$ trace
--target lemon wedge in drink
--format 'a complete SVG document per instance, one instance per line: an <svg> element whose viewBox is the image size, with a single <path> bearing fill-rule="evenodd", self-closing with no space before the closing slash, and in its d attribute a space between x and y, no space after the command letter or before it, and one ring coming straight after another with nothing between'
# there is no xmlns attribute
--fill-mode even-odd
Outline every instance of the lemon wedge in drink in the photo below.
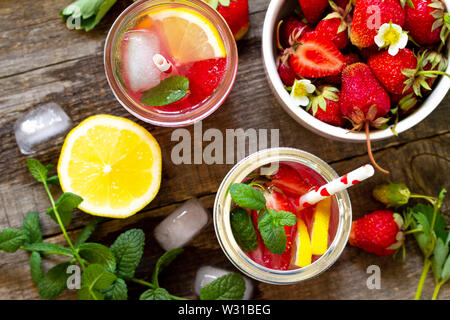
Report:
<svg viewBox="0 0 450 320"><path fill-rule="evenodd" d="M163 34L161 38L165 39L166 45L172 56L179 64L215 58L219 58L227 56L221 36L215 26L205 17L192 9L182 8L170 8L149 13L149 17Z"/></svg>
<svg viewBox="0 0 450 320"><path fill-rule="evenodd" d="M161 151L158 143L147 130L130 120L118 117L106 115L97 115L84 120L68 134L62 149L58 165L58 175L63 192L72 192L82 197L83 201L78 208L93 215L114 218L126 218L138 212L154 199L159 190L161 178Z"/></svg>
<svg viewBox="0 0 450 320"><path fill-rule="evenodd" d="M312 234L311 239L312 255L322 255L327 251L328 247L328 235L330 218L331 206L331 198L326 198L318 203L314 215L314 220Z"/></svg>
<svg viewBox="0 0 450 320"><path fill-rule="evenodd" d="M298 235L297 233L296 245L297 249L295 259L295 265L301 267L305 267L311 264L312 260L311 242L308 230L303 220L298 219L297 225Z"/></svg>

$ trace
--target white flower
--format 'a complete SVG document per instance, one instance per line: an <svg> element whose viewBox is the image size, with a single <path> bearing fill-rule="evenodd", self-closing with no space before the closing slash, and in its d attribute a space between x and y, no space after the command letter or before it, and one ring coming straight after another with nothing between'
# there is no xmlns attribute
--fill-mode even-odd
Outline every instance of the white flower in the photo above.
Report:
<svg viewBox="0 0 450 320"><path fill-rule="evenodd" d="M290 95L296 103L297 103L301 106L306 106L308 105L310 100L309 98L309 94L312 94L316 89L316 87L312 84L310 80L309 80L303 79L305 80L295 80L293 87L292 85L292 90Z"/></svg>
<svg viewBox="0 0 450 320"><path fill-rule="evenodd" d="M377 35L374 38L376 45L381 48L389 47L388 52L390 55L394 56L398 53L400 49L404 49L406 46L408 41L408 37L407 33L402 30L401 26L391 23L384 23L380 28Z"/></svg>

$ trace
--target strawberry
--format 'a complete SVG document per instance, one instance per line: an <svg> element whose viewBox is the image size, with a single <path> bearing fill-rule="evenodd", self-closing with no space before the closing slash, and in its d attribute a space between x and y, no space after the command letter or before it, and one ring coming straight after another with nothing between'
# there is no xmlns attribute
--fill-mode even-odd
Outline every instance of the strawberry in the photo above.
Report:
<svg viewBox="0 0 450 320"><path fill-rule="evenodd" d="M308 111L315 117L320 120L326 123L336 126L341 127L345 124L345 120L342 115L340 110L339 95L339 90L333 87L328 86L324 86L319 88L320 94L312 98L311 103L308 107Z"/></svg>
<svg viewBox="0 0 450 320"><path fill-rule="evenodd" d="M203 0L220 13L227 23L231 30L236 40L240 40L247 32L249 28L249 9L248 0Z"/></svg>
<svg viewBox="0 0 450 320"><path fill-rule="evenodd" d="M382 172L387 174L388 172L377 165L373 157L371 149L369 129L371 125L378 128L389 120L382 117L390 111L390 97L372 72L369 66L363 63L356 63L345 67L342 76L342 85L340 99L340 105L343 116L347 117L354 123L354 129L358 130L364 127L366 131L368 152L370 159L376 168Z"/></svg>
<svg viewBox="0 0 450 320"><path fill-rule="evenodd" d="M325 10L328 6L329 5L328 0L298 0L303 14L306 19L308 22L313 24L317 23Z"/></svg>
<svg viewBox="0 0 450 320"><path fill-rule="evenodd" d="M412 92L411 87L408 92L405 91L406 85L405 83L408 79L408 77L402 73L405 69L415 69L418 62L414 53L409 48L399 50L397 55L393 56L388 53L388 51L382 51L370 57L367 62L372 71L387 91L395 95Z"/></svg>
<svg viewBox="0 0 450 320"><path fill-rule="evenodd" d="M292 68L299 76L307 78L318 78L331 75L336 75L340 73L344 67L344 58L343 56L331 41L318 35L317 32L310 32L303 36L300 44L293 48L293 52L289 58L289 63Z"/></svg>
<svg viewBox="0 0 450 320"><path fill-rule="evenodd" d="M339 8L340 6L340 8L345 10L350 2L352 0L335 0L334 2Z"/></svg>
<svg viewBox="0 0 450 320"><path fill-rule="evenodd" d="M387 256L392 254L403 244L404 238L404 234L401 230L402 224L392 210L377 210L353 222L349 239L349 243L353 246L360 248L368 252L373 253L379 256Z"/></svg>
<svg viewBox="0 0 450 320"><path fill-rule="evenodd" d="M297 197L306 193L311 189L311 185L310 185L305 181L302 178L295 169L287 165L281 165L276 172L272 174L269 178L272 182L272 184L281 190L288 195L292 196Z"/></svg>
<svg viewBox="0 0 450 320"><path fill-rule="evenodd" d="M405 14L399 1L400 0L357 0L354 10L350 37L353 44L358 47L363 48L369 47L375 43L374 38L382 24L391 22L398 25L403 26L405 21Z"/></svg>
<svg viewBox="0 0 450 320"><path fill-rule="evenodd" d="M365 48L360 48L360 53L363 59L366 61L372 56L380 52L380 50L377 45L372 45L372 46Z"/></svg>
<svg viewBox="0 0 450 320"><path fill-rule="evenodd" d="M409 35L420 45L432 45L438 43L440 40L440 36L444 23L443 21L445 6L443 2L439 0L411 0L414 6L414 8L407 4L405 6L405 29L409 31Z"/></svg>
<svg viewBox="0 0 450 320"><path fill-rule="evenodd" d="M315 31L321 36L330 39L336 46L340 50L344 49L349 44L348 33L348 25L344 18L342 14L338 12L334 12L329 14L317 24Z"/></svg>
<svg viewBox="0 0 450 320"><path fill-rule="evenodd" d="M279 59L278 72L281 79L285 86L292 87L295 81L298 77L297 75L290 66L286 60L288 59L283 59L283 57L289 57L281 55Z"/></svg>
<svg viewBox="0 0 450 320"><path fill-rule="evenodd" d="M360 57L355 53L347 53L349 54L344 54L344 62L345 66L350 65L354 63L360 62ZM324 79L325 83L334 84L341 84L341 74L338 75L325 77Z"/></svg>
<svg viewBox="0 0 450 320"><path fill-rule="evenodd" d="M284 50L284 48L288 48L298 43L302 36L308 32L313 31L313 28L309 25L303 22L299 19L293 16L290 16L284 20L280 20L277 29L277 42L279 50Z"/></svg>

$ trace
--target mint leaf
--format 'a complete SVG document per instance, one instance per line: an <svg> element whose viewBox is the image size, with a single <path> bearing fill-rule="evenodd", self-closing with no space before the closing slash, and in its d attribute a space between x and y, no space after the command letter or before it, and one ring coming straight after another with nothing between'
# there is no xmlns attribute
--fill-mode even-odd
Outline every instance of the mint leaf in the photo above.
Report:
<svg viewBox="0 0 450 320"><path fill-rule="evenodd" d="M90 291L89 287L83 287L79 289L77 293L78 300L103 300L105 299L104 294L100 291L95 289L91 289Z"/></svg>
<svg viewBox="0 0 450 320"><path fill-rule="evenodd" d="M134 277L135 270L139 264L142 256L145 242L145 236L143 231L139 229L131 229L121 234L111 246L110 249L114 256L116 260L117 266L117 275L122 278L129 279Z"/></svg>
<svg viewBox="0 0 450 320"><path fill-rule="evenodd" d="M127 300L128 298L128 292L126 283L123 279L119 278L117 278L115 282L110 286L101 292L104 294L104 298L107 300Z"/></svg>
<svg viewBox="0 0 450 320"><path fill-rule="evenodd" d="M37 212L28 212L23 222L22 229L23 230L25 234L27 239L24 244L29 244L38 242L42 242L42 234L40 226L39 215Z"/></svg>
<svg viewBox="0 0 450 320"><path fill-rule="evenodd" d="M79 249L79 253L81 257L91 264L99 264L105 267L106 271L114 272L116 267L116 263L115 258L110 249L102 244L96 243L85 243L80 245Z"/></svg>
<svg viewBox="0 0 450 320"><path fill-rule="evenodd" d="M287 238L284 227L281 225L279 225L279 221L275 218L273 214L269 213L264 213L266 214L261 215L258 222L258 227L259 231L264 243L269 250L273 253L280 255L286 250Z"/></svg>
<svg viewBox="0 0 450 320"><path fill-rule="evenodd" d="M245 210L241 208L235 208L231 214L231 225L233 234L236 241L241 248L245 252L252 252L258 245L257 238L257 234L251 218L249 213Z"/></svg>
<svg viewBox="0 0 450 320"><path fill-rule="evenodd" d="M449 246L444 243L442 239L438 238L436 242L432 258L432 269L435 277L438 281L442 279L442 275L443 267L448 255L449 251Z"/></svg>
<svg viewBox="0 0 450 320"><path fill-rule="evenodd" d="M163 254L158 260L155 267L152 278L153 284L158 287L159 287L158 278L160 272L166 267L179 255L184 251L182 248L178 248L167 251Z"/></svg>
<svg viewBox="0 0 450 320"><path fill-rule="evenodd" d="M230 188L230 194L233 200L237 205L241 207L246 208L253 210L261 210L265 208L266 204L266 200L263 194L259 191L248 185L240 183L234 183Z"/></svg>
<svg viewBox="0 0 450 320"><path fill-rule="evenodd" d="M280 211L270 210L274 225L279 226L292 226L296 224L297 222L297 217L293 213L285 211Z"/></svg>
<svg viewBox="0 0 450 320"><path fill-rule="evenodd" d="M67 193L62 194L60 198L56 201L55 205L60 217L62 222L64 226L68 226L71 223L73 210L77 208L81 203L83 199L77 195L69 192L65 192ZM53 208L49 208L46 213L58 224Z"/></svg>
<svg viewBox="0 0 450 320"><path fill-rule="evenodd" d="M112 273L105 269L105 267L99 264L90 264L84 271L81 278L82 284L81 288L78 292L78 300L104 300L104 295L101 291L106 289L112 285L116 281L117 277Z"/></svg>
<svg viewBox="0 0 450 320"><path fill-rule="evenodd" d="M147 290L143 293L142 294L139 299L142 300L171 300L170 293L169 295L168 291L163 288L158 288L154 289L149 289Z"/></svg>
<svg viewBox="0 0 450 320"><path fill-rule="evenodd" d="M24 245L24 249L25 249L29 251L36 251L45 254L53 254L62 255L70 257L73 257L73 253L71 249L62 246L57 244L45 242L39 242L41 243L36 243Z"/></svg>
<svg viewBox="0 0 450 320"><path fill-rule="evenodd" d="M39 161L35 159L31 158L30 158L26 160L28 168L33 177L39 182L43 183L46 182L49 169L45 166Z"/></svg>
<svg viewBox="0 0 450 320"><path fill-rule="evenodd" d="M60 186L59 177L57 175L53 175L53 176L47 178L47 183L52 185L59 186Z"/></svg>
<svg viewBox="0 0 450 320"><path fill-rule="evenodd" d="M115 4L116 0L77 0L62 10L60 14L62 18L66 23L68 28L72 29L74 28L78 30L83 29L86 31L92 30L101 20L111 7Z"/></svg>
<svg viewBox="0 0 450 320"><path fill-rule="evenodd" d="M69 276L67 273L67 268L74 263L68 262L63 263L59 264L54 267L47 272L38 285L38 291L41 298L46 300L54 298L64 291L67 287L67 279Z"/></svg>
<svg viewBox="0 0 450 320"><path fill-rule="evenodd" d="M144 91L141 97L140 102L148 106L152 106L156 107L160 106L164 106L177 101L183 98L188 93L189 85L189 80L187 77L175 75L168 78L162 81L156 86L148 90Z"/></svg>
<svg viewBox="0 0 450 320"><path fill-rule="evenodd" d="M35 284L39 284L42 279L44 278L44 275L42 269L42 260L40 254L37 252L32 252L31 256L30 257L30 271L32 279Z"/></svg>
<svg viewBox="0 0 450 320"><path fill-rule="evenodd" d="M245 291L245 282L243 278L240 274L230 273L219 278L213 281L201 288L200 293L200 300L240 300L243 298Z"/></svg>
<svg viewBox="0 0 450 320"><path fill-rule="evenodd" d="M76 239L74 243L74 247L77 248L82 244L86 242L95 230L97 226L102 220L102 218L98 217L93 217L95 218L91 220L89 224L84 227Z"/></svg>
<svg viewBox="0 0 450 320"><path fill-rule="evenodd" d="M6 252L12 253L16 251L24 244L27 239L26 233L22 230L13 228L4 228L0 233L0 250L2 250Z"/></svg>

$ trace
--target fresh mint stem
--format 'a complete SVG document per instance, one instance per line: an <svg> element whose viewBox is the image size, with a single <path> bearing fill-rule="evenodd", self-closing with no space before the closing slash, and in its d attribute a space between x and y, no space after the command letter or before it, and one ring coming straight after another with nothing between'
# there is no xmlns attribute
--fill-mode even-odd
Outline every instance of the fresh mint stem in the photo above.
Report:
<svg viewBox="0 0 450 320"><path fill-rule="evenodd" d="M48 185L45 179L42 182L47 194L49 198L56 217L56 218L61 230L65 236L66 240L73 252L75 257L80 264L80 265L84 272L85 266L83 260L79 255L77 250L73 245L62 222L56 206L55 203L54 199L48 187Z"/></svg>
<svg viewBox="0 0 450 320"><path fill-rule="evenodd" d="M424 283L428 273L429 269L431 265L431 260L427 258L425 258L424 265L419 283L417 289L416 294L414 300L420 300L420 299L422 292Z"/></svg>

